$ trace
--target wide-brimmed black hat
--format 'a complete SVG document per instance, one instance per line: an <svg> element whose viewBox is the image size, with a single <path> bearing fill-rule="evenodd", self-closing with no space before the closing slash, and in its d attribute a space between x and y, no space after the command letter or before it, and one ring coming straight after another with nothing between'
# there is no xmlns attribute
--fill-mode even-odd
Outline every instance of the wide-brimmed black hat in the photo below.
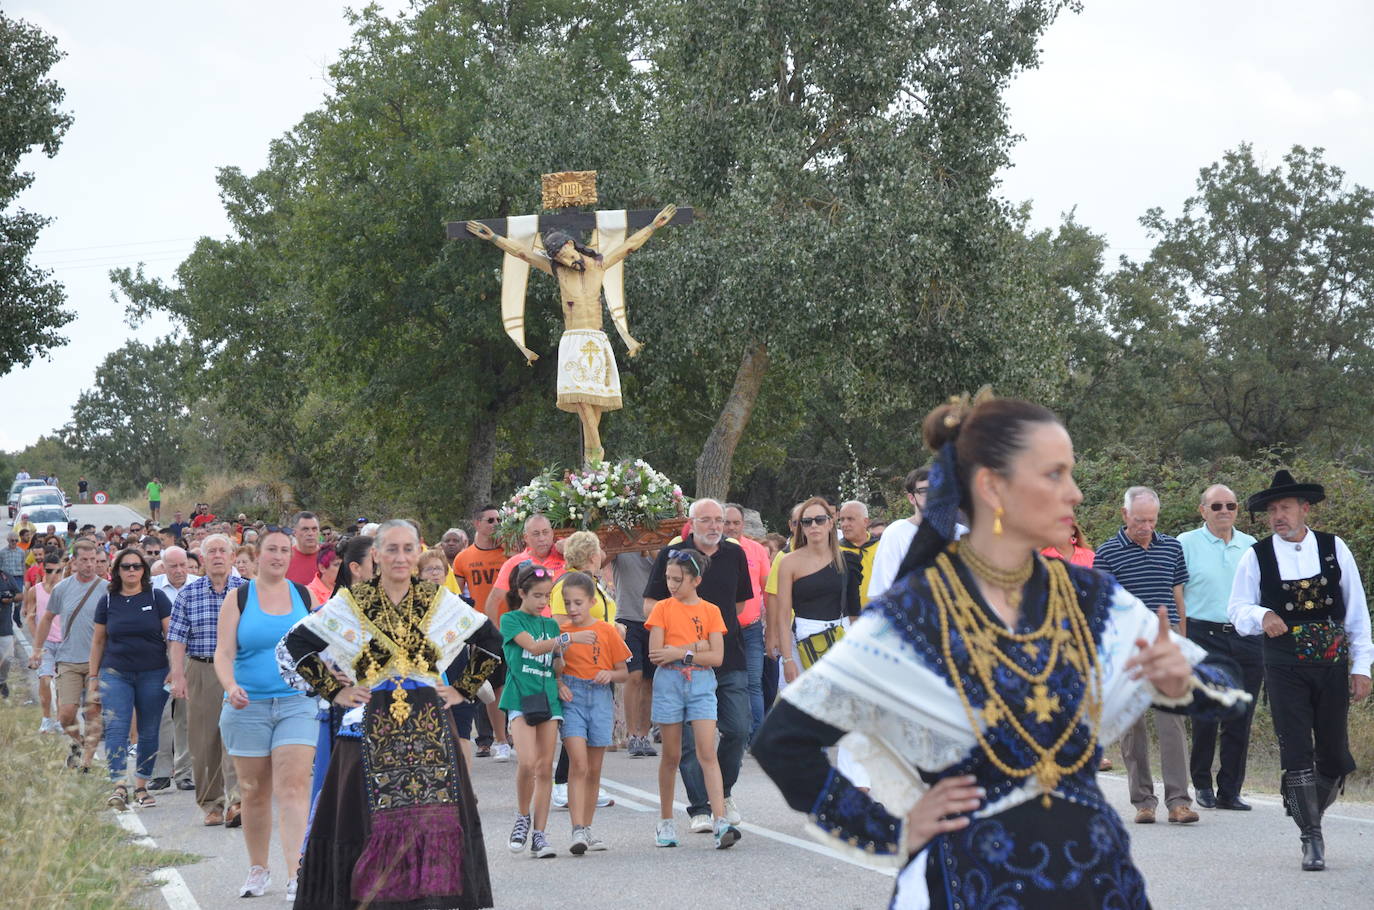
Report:
<svg viewBox="0 0 1374 910"><path fill-rule="evenodd" d="M1276 472L1270 487L1250 496L1246 503L1246 507L1250 512L1263 511L1270 502L1286 498L1296 498L1305 500L1313 504L1320 502L1325 498L1323 485L1296 482L1289 471L1281 469Z"/></svg>

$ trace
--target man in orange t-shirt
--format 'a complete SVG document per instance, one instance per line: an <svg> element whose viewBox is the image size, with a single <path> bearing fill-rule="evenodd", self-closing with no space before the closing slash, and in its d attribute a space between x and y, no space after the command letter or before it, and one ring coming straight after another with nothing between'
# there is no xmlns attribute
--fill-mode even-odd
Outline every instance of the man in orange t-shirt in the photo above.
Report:
<svg viewBox="0 0 1374 910"><path fill-rule="evenodd" d="M501 568L508 557L494 535L499 515L495 506L485 504L474 511L474 542L462 550L453 558L452 569L456 580L466 587L473 604L478 610L484 610ZM499 623L499 615L495 621Z"/></svg>

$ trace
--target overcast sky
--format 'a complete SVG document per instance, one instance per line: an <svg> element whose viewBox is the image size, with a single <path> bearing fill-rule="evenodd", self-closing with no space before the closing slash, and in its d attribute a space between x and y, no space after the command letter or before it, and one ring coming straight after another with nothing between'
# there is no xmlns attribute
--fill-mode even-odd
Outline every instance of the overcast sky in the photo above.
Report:
<svg viewBox="0 0 1374 910"><path fill-rule="evenodd" d="M104 356L135 335L148 342L171 328L161 319L132 332L110 296L109 269L144 261L153 275L168 276L200 235L223 235L227 229L213 182L216 168L233 164L251 172L264 164L268 142L318 104L325 90L324 69L348 38L342 3L331 0L201 0L197 3L76 0L7 3L7 15L31 21L56 36L67 56L52 73L65 88L75 121L56 159L29 158L38 181L20 202L56 220L42 233L34 261L55 271L78 318L63 329L70 344L0 379L0 449L14 451L62 425ZM1042 67L1018 78L1007 98L1014 128L1024 136L1002 187L1008 199L1034 201L1036 224L1053 224L1074 207L1081 222L1107 236L1114 255L1142 256L1150 243L1136 221L1152 205L1173 213L1193 188L1198 170L1244 140L1273 163L1293 144L1324 147L1352 181L1374 186L1374 70L1367 41L1374 33L1374 6L1357 0L1207 0L1086 0L1083 14L1063 16L1044 40Z"/></svg>

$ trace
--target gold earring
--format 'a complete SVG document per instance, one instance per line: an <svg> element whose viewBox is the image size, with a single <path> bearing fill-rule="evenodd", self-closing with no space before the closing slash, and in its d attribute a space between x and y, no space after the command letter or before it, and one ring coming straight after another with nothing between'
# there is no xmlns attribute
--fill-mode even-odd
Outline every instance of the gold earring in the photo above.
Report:
<svg viewBox="0 0 1374 910"><path fill-rule="evenodd" d="M998 506L995 510L994 518L993 531L994 535L1001 536L1003 533L1003 528L1001 518L1004 513L1003 507Z"/></svg>

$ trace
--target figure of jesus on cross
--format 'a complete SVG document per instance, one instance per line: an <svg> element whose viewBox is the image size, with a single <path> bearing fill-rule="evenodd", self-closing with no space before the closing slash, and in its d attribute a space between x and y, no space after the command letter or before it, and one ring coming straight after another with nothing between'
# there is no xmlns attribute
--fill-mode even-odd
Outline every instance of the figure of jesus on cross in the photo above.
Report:
<svg viewBox="0 0 1374 910"><path fill-rule="evenodd" d="M647 242L656 230L671 222L678 209L671 204L662 209L649 224L603 254L560 229L548 230L542 236L544 252L519 245L480 221L465 221L466 230L476 237L491 242L506 253L554 277L558 282L565 328L560 340L557 391L557 407L578 414L582 424L584 458L588 463L604 459L599 426L603 412L622 408L620 381L611 345L603 329L602 294L606 273ZM631 357L643 346L629 336L621 313L613 310ZM522 337L515 342L531 363L538 356L524 346Z"/></svg>

